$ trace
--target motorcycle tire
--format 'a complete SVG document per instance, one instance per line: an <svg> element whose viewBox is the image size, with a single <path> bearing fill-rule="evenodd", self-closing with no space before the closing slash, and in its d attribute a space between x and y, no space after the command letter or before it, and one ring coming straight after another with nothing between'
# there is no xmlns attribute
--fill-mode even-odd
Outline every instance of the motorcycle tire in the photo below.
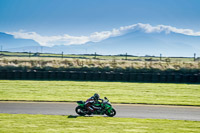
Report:
<svg viewBox="0 0 200 133"><path fill-rule="evenodd" d="M109 112L106 112L106 115L110 117L112 117L116 115L116 113L115 109L112 109L109 114Z"/></svg>
<svg viewBox="0 0 200 133"><path fill-rule="evenodd" d="M81 116L85 116L87 114L83 113L83 110L82 112L83 108L79 106L77 106L75 110L77 114Z"/></svg>

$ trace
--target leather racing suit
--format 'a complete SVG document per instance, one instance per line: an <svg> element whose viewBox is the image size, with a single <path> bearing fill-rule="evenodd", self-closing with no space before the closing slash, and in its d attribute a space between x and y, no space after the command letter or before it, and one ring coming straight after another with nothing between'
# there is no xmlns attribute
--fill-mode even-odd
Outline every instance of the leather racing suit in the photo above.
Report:
<svg viewBox="0 0 200 133"><path fill-rule="evenodd" d="M87 100L85 104L87 109L92 113L97 110L101 109L101 107L97 107L93 105L96 103L98 103L98 100L103 100L101 99L95 99L95 97L93 96L88 99Z"/></svg>

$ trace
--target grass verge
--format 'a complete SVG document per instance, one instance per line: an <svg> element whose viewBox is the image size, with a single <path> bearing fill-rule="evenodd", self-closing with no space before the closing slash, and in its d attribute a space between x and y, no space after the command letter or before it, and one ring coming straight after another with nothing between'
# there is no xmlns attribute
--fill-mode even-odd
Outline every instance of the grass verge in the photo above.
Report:
<svg viewBox="0 0 200 133"><path fill-rule="evenodd" d="M129 57L128 60L123 60L126 59L122 56L100 56L96 57L102 59L94 59L94 56L69 55L65 59L61 58L56 58L62 55L53 55L56 57L33 57L29 58L29 53L24 53L21 55L27 54L27 57L16 57L19 53L15 56L11 57L6 57L0 58L0 71L17 71L15 70L24 71L72 71L70 70L77 71L91 71L95 72L97 71L106 72L110 71L119 72L145 73L169 73L196 74L200 73L200 58L197 60L195 62L193 58L162 58L162 62L158 57ZM10 55L15 54L13 53L9 53ZM43 56L48 56L47 54Z"/></svg>
<svg viewBox="0 0 200 133"><path fill-rule="evenodd" d="M150 119L121 118L98 117L83 117L69 116L47 115L39 115L17 114L0 114L0 132L8 133L29 132L36 132L40 133L53 132L68 132L66 133L75 132L93 132L98 133L106 132L110 133L112 132L116 133L129 132L153 132L153 133L157 132L176 133L181 132L179 133L188 132L200 132L200 121L194 121L172 120Z"/></svg>
<svg viewBox="0 0 200 133"><path fill-rule="evenodd" d="M13 100L48 101L72 101L85 100L97 92L103 97L105 96L109 98L111 102L116 103L135 103L156 104L179 105L191 105L200 106L200 84L176 84L154 83L136 83L114 82L94 82L72 81L38 81L16 80L0 80L0 100Z"/></svg>

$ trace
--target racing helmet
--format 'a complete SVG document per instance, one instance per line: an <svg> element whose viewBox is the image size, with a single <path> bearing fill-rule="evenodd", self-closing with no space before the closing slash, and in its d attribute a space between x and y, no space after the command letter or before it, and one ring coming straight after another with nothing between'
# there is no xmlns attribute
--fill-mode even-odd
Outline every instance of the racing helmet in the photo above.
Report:
<svg viewBox="0 0 200 133"><path fill-rule="evenodd" d="M96 93L95 92L94 97L97 101L98 100L100 96L98 95L100 94Z"/></svg>

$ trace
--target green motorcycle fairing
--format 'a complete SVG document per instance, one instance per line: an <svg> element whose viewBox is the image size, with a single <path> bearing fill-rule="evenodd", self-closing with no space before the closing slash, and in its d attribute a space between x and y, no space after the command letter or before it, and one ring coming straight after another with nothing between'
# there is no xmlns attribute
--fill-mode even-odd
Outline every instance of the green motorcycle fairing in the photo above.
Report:
<svg viewBox="0 0 200 133"><path fill-rule="evenodd" d="M100 114L104 114L105 111L108 111L110 114L111 109L112 111L112 106L110 104L106 104L98 102L98 103L93 104L97 107L102 107L103 109L100 113ZM84 108L85 106L85 102L83 101L77 101L77 103L79 106Z"/></svg>
<svg viewBox="0 0 200 133"><path fill-rule="evenodd" d="M105 110L107 110L110 114L111 109L112 111L112 106L108 104L105 105Z"/></svg>
<svg viewBox="0 0 200 133"><path fill-rule="evenodd" d="M83 101L77 101L77 103L80 107L84 107L85 106L85 102Z"/></svg>

